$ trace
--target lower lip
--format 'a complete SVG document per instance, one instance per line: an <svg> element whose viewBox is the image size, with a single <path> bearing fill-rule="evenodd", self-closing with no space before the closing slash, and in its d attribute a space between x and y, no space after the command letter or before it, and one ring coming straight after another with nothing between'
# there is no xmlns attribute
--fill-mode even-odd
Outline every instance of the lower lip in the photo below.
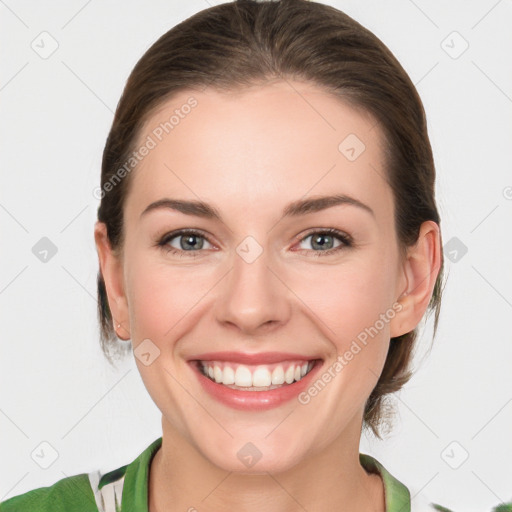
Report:
<svg viewBox="0 0 512 512"><path fill-rule="evenodd" d="M300 380L287 385L267 391L244 391L233 389L217 383L204 375L199 368L199 362L193 360L191 364L204 390L208 393L215 399L224 404L232 408L241 410L256 411L266 410L277 407L295 398L308 387L316 374L322 365L322 360L316 360L314 366L307 375Z"/></svg>

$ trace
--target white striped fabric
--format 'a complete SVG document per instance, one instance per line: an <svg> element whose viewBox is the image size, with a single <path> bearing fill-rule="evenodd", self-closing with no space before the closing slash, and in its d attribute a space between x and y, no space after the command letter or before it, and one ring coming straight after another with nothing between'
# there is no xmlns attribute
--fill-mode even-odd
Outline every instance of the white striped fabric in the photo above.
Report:
<svg viewBox="0 0 512 512"><path fill-rule="evenodd" d="M98 471L95 471L88 474L89 479L94 495L97 507L99 512L121 512L122 494L124 480L124 476L121 478L111 483L105 485L99 490L98 485L102 474Z"/></svg>

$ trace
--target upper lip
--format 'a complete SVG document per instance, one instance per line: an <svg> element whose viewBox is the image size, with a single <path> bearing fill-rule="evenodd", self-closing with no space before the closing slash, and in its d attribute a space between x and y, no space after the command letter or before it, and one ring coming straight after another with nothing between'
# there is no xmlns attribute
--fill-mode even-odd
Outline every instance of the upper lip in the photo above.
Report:
<svg viewBox="0 0 512 512"><path fill-rule="evenodd" d="M309 356L302 354L295 353L275 352L250 353L246 353L230 351L224 351L220 352L212 352L200 354L190 358L191 361L219 361L234 362L242 364L254 365L263 364L270 364L288 361L297 361L295 360L306 361L321 359L317 356Z"/></svg>

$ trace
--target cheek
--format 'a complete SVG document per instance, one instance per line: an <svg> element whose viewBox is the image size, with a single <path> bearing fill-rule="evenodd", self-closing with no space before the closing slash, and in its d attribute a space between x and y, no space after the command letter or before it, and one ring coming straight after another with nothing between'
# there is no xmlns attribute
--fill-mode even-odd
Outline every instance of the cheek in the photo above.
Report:
<svg viewBox="0 0 512 512"><path fill-rule="evenodd" d="M389 347L390 338L389 334L390 322L396 312L392 308L392 288L393 276L389 269L394 267L374 255L364 255L367 257L355 258L336 267L319 265L302 274L301 285L297 294L307 306L303 310L312 320L330 345L330 351L332 355L319 379L326 383L327 392L318 392L319 402L332 421L334 436L339 426L345 422L346 418L360 411L377 382L385 362Z"/></svg>
<svg viewBox="0 0 512 512"><path fill-rule="evenodd" d="M307 306L322 322L326 336L342 348L367 328L371 328L377 323L378 330L386 336L388 331L389 322L378 322L381 314L385 314L392 304L393 277L389 270L392 266L374 257L360 257L356 256L338 265L329 266L325 265L311 266L307 273L302 273L300 278L297 282L297 294Z"/></svg>
<svg viewBox="0 0 512 512"><path fill-rule="evenodd" d="M158 347L160 353L155 357L154 349L150 348L151 363L147 365L136 357L135 361L145 386L156 405L186 437L191 428L185 425L186 419L190 413L186 411L190 406L190 396L185 389L175 382L183 382L186 378L184 366L176 365L173 359L177 354L180 338L193 328L197 315L201 313L201 306L205 297L213 285L210 271L210 279L206 274L202 275L197 269L173 266L144 255L133 255L130 260L128 297L130 313L130 327L135 351L139 344L148 339Z"/></svg>
<svg viewBox="0 0 512 512"><path fill-rule="evenodd" d="M132 258L129 274L129 284L128 298L130 313L130 325L135 341L148 338L159 344L177 337L189 318L194 316L196 310L211 288L211 270L205 269L204 274L198 268L165 264L161 257L153 259L140 255Z"/></svg>

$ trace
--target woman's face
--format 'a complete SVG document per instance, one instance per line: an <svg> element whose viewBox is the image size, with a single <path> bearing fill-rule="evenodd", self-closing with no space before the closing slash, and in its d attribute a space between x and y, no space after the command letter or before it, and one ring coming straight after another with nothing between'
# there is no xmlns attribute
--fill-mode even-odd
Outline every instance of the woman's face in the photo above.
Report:
<svg viewBox="0 0 512 512"><path fill-rule="evenodd" d="M397 336L400 305L396 302L407 284L398 252L392 192L385 180L380 130L373 120L313 86L295 81L259 86L228 94L206 89L202 92L182 92L160 107L142 129L137 147L139 163L133 173L124 213L125 243L117 288L108 282L109 301L131 338L139 371L150 395L163 414L163 433L177 437L198 455L226 470L253 472L284 470L307 458L317 456L337 441L347 449L358 450L364 406L383 368L391 336ZM313 370L297 382L268 391L233 390L227 386L236 377L241 387L292 378L311 360L317 360ZM215 378L225 379L226 384L216 383L199 372L197 360L208 361ZM187 205L150 207L153 203L164 200L208 204L208 208ZM329 200L308 204L311 200L335 196L352 198L351 202ZM194 230L195 234L171 234L180 230Z"/></svg>

